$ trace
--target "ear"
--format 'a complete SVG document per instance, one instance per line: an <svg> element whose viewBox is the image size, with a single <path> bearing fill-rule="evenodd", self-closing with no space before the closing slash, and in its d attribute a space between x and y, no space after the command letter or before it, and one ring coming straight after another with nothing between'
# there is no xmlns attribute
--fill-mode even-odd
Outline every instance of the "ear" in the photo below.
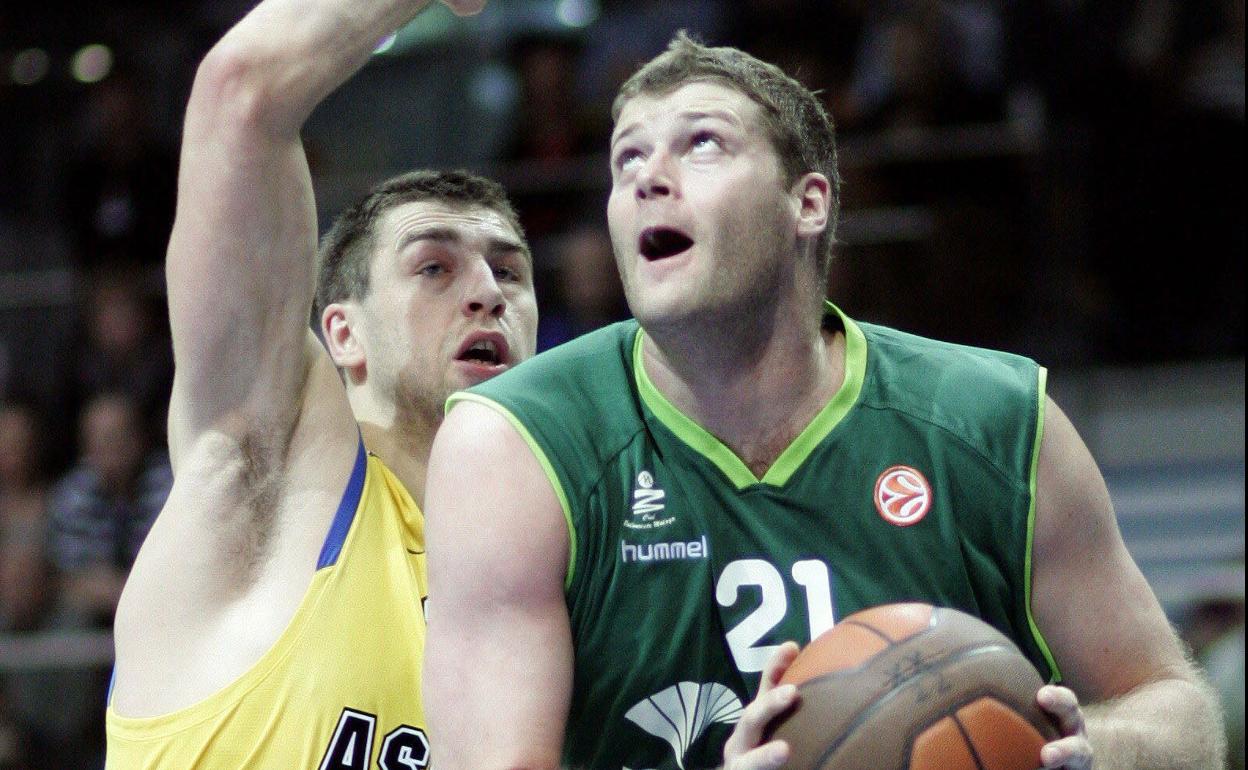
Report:
<svg viewBox="0 0 1248 770"><path fill-rule="evenodd" d="M326 307L321 316L321 332L328 352L335 365L349 372L355 371L365 365L366 359L364 348L355 328L356 320L354 307L341 303L333 303Z"/></svg>
<svg viewBox="0 0 1248 770"><path fill-rule="evenodd" d="M791 191L797 208L797 236L804 238L817 239L827 227L831 199L829 182L825 175L815 172L807 172L795 182Z"/></svg>

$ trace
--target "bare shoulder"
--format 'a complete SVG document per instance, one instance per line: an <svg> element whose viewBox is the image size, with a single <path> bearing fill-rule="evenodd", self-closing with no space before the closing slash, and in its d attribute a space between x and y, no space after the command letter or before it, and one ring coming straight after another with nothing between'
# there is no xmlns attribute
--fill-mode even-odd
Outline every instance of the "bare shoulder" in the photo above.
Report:
<svg viewBox="0 0 1248 770"><path fill-rule="evenodd" d="M490 402L467 398L457 398L447 413L435 439L434 451L445 453L490 453L511 454L523 451L525 447L523 436L504 411Z"/></svg>
<svg viewBox="0 0 1248 770"><path fill-rule="evenodd" d="M1102 700L1122 695L1145 683L1168 677L1188 678L1191 674L1183 650L1157 599L1123 542L1107 487L1095 460L1069 419L1050 398L1047 403L1037 476L1032 608L1039 628L1049 645L1067 685L1088 700Z"/></svg>
<svg viewBox="0 0 1248 770"><path fill-rule="evenodd" d="M447 579L456 591L472 589L454 577L464 573L465 559L475 559L479 568L494 574L496 588L510 587L523 593L538 587L538 580L560 591L568 557L569 533L555 483L534 448L503 411L468 399L451 408L433 443L426 490L426 533L429 546L430 584ZM439 541L448 545L439 554Z"/></svg>
<svg viewBox="0 0 1248 770"><path fill-rule="evenodd" d="M467 398L453 401L435 437L431 451L428 483L444 487L471 468L496 467L506 473L486 474L485 483L492 485L495 480L513 483L518 480L540 484L547 480L546 469L539 458L541 453L529 442L526 431L506 410L490 401Z"/></svg>
<svg viewBox="0 0 1248 770"><path fill-rule="evenodd" d="M282 631L306 591L324 538L353 466L360 440L340 381L327 357L310 350L309 374L293 426L240 414L198 434L178 447L174 486L132 569L119 604L115 624L118 676L115 697L123 714L160 713L204 696L245 670ZM184 660L198 660L193 673L187 673ZM176 433L176 415L171 414L171 433Z"/></svg>

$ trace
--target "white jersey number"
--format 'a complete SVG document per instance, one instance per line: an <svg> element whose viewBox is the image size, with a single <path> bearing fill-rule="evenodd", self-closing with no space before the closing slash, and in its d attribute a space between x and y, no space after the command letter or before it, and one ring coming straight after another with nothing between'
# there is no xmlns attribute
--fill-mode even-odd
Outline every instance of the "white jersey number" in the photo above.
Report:
<svg viewBox="0 0 1248 770"><path fill-rule="evenodd" d="M725 634L737 668L744 673L761 671L778 647L773 644L757 644L761 639L784 620L788 612L788 594L781 571L767 561L756 559L744 559L728 563L717 580L716 599L721 606L730 607L737 604L741 588L757 586L762 594L759 606ZM804 589L806 604L805 612L811 640L832 627L835 621L829 572L826 564L819 560L802 560L791 565L792 580Z"/></svg>

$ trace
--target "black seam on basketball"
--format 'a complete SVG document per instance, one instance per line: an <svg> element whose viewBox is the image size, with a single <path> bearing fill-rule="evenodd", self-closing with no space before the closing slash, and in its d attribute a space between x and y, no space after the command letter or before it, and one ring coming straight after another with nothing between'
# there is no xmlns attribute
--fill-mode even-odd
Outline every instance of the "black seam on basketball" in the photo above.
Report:
<svg viewBox="0 0 1248 770"><path fill-rule="evenodd" d="M861 620L844 620L840 625L853 625L865 629L879 637L887 643L888 647L894 646L900 642L891 638L888 634ZM909 636L902 640L908 639L913 638L913 636ZM917 633L923 633L922 631Z"/></svg>
<svg viewBox="0 0 1248 770"><path fill-rule="evenodd" d="M986 770L985 766L969 733L958 717L957 712L963 706L958 706L954 711L948 715L953 721L962 736L967 747L970 752L978 770Z"/></svg>
<svg viewBox="0 0 1248 770"><path fill-rule="evenodd" d="M912 675L875 699L864 708L860 710L818 758L815 767L822 767L852 733L885 705L915 682L915 677ZM940 667L975 655L1010 650L1004 645L994 643L988 645L963 648L957 649L942 657L936 658L929 662L927 668ZM952 706L953 712L978 699L993 694L986 691L976 691ZM806 681L799 686L799 693L803 688L837 675L842 672L833 672ZM912 746L915 735L909 735L908 742Z"/></svg>

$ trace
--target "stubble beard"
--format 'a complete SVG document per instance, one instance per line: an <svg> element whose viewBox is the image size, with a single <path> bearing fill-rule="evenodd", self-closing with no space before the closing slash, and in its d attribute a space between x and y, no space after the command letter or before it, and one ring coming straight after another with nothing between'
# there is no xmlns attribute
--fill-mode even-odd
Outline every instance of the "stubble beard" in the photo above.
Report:
<svg viewBox="0 0 1248 770"><path fill-rule="evenodd" d="M785 281L794 279L789 264L792 260L779 227L762 216L739 223L725 232L717 243L705 244L705 248L733 249L732 253L719 255L703 279L693 279L679 292L665 292L661 302L647 296L634 280L625 280L625 292L631 312L648 334L660 341L689 339L692 345L704 345L711 340L728 340L748 345L751 337L757 334L760 315L769 315L779 292L785 290ZM730 275L721 270L732 270Z"/></svg>
<svg viewBox="0 0 1248 770"><path fill-rule="evenodd" d="M432 435L440 424L443 417L445 402L454 390L446 385L438 386L420 382L418 377L409 372L405 372L398 380L395 392L396 424L406 433L414 433Z"/></svg>

